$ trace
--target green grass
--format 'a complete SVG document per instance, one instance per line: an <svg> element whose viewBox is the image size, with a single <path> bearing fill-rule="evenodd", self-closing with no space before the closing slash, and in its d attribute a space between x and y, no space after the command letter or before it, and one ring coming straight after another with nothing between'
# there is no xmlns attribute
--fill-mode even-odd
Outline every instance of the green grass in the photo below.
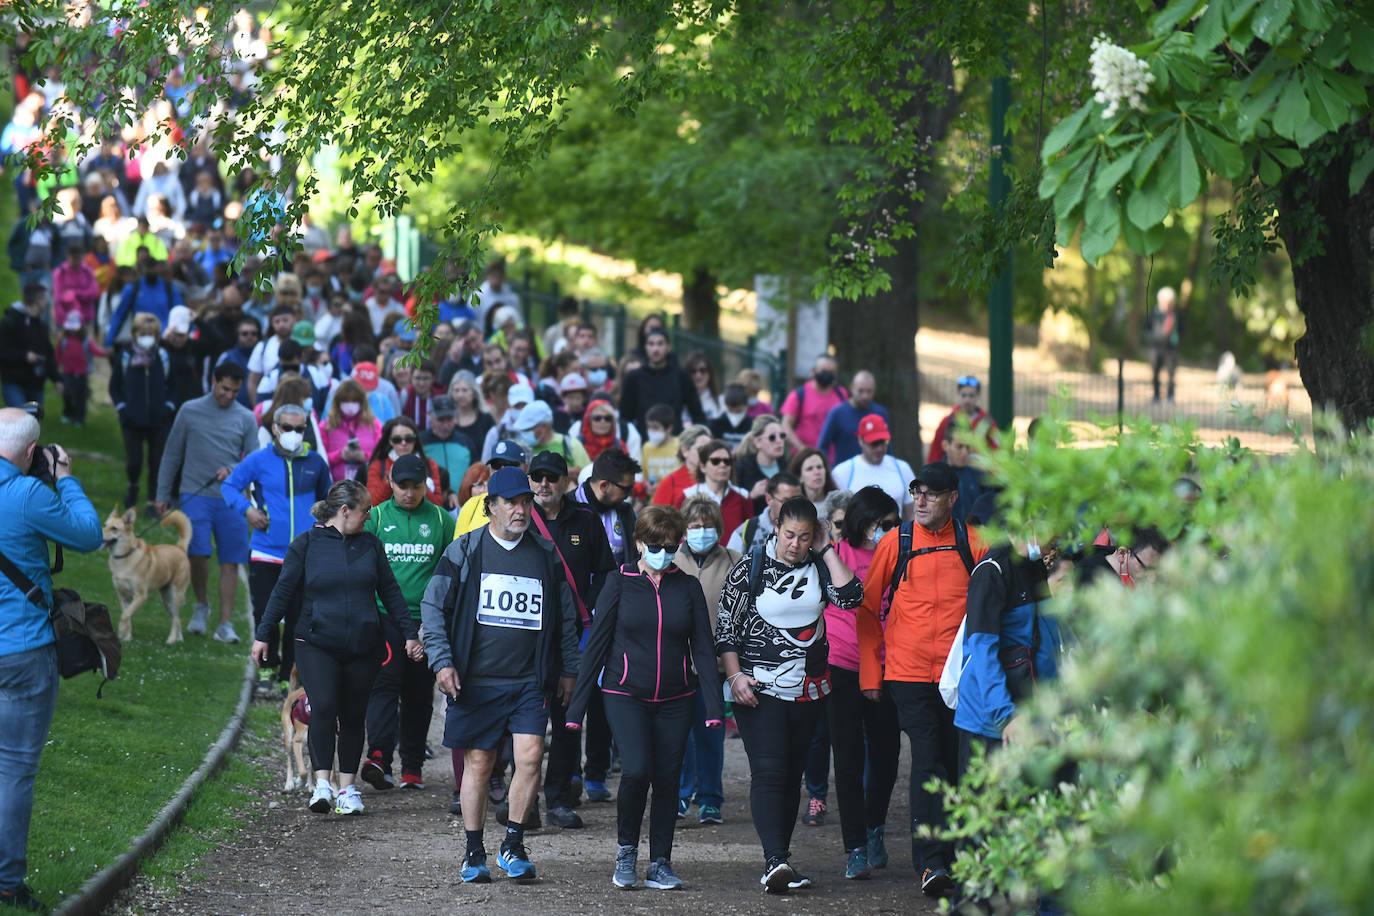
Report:
<svg viewBox="0 0 1374 916"><path fill-rule="evenodd" d="M63 682L51 734L40 765L30 837L28 880L43 900L56 902L80 889L81 883L125 851L201 761L209 745L218 737L236 705L247 651L245 642L233 647L199 636L174 646L164 645L170 622L159 598L154 597L134 616L133 639L125 644L120 676L105 686L103 699L95 698L98 676L88 674ZM93 405L88 425L79 431L59 423L61 399L49 394L41 442L59 442L72 451L74 472L103 519L120 501L126 485L121 439L112 409ZM106 603L117 618L118 608L105 552L84 555L66 551L66 570L55 578L57 585L76 588L85 600ZM241 587L235 618L240 637L246 637L247 589ZM174 541L173 532L155 526L143 535L146 540L162 543ZM180 616L187 622L194 599L189 587ZM215 602L218 564L212 562L209 592Z"/></svg>

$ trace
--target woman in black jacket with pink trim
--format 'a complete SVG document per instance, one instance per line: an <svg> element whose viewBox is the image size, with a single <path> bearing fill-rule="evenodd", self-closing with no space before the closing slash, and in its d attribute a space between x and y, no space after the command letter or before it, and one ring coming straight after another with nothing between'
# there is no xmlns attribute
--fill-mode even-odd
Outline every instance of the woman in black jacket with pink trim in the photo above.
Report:
<svg viewBox="0 0 1374 916"><path fill-rule="evenodd" d="M683 753L692 725L694 698L700 676L708 727L722 727L723 701L715 661L712 625L700 582L671 564L687 528L680 512L668 506L650 506L638 517L634 533L640 559L610 575L599 597L581 669L587 676L580 679L566 715L568 728L577 728L598 674L609 724L621 753L622 767L617 809L619 845L613 881L619 888L635 887L639 839L649 790L654 789L650 819L650 860L644 884L659 889L679 889L683 883L673 872L670 861Z"/></svg>

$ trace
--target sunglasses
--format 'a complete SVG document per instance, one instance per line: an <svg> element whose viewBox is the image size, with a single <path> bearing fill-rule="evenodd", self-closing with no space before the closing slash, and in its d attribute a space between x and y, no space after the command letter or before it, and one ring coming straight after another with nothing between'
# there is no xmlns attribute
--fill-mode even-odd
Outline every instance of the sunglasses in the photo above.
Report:
<svg viewBox="0 0 1374 916"><path fill-rule="evenodd" d="M590 418L592 422L613 422L614 418L612 415L594 415Z"/></svg>
<svg viewBox="0 0 1374 916"><path fill-rule="evenodd" d="M679 545L663 546L645 543L645 547L646 551L655 551L660 550L664 552L669 556L673 556L677 551Z"/></svg>
<svg viewBox="0 0 1374 916"><path fill-rule="evenodd" d="M782 434L772 434L767 436L761 437L766 441L772 442L780 440L786 437Z"/></svg>
<svg viewBox="0 0 1374 916"><path fill-rule="evenodd" d="M551 472L542 471L529 474L531 481L535 483L556 483L561 479L561 475L554 474Z"/></svg>
<svg viewBox="0 0 1374 916"><path fill-rule="evenodd" d="M733 464L733 457L712 457L708 459L708 464L715 466L728 466Z"/></svg>
<svg viewBox="0 0 1374 916"><path fill-rule="evenodd" d="M957 385L960 387L980 387L980 380L975 376L968 375L970 376L960 376L957 380Z"/></svg>
<svg viewBox="0 0 1374 916"><path fill-rule="evenodd" d="M390 437L390 443L395 444L400 444L415 443L418 438L414 435L410 435L396 436L394 435Z"/></svg>
<svg viewBox="0 0 1374 916"><path fill-rule="evenodd" d="M301 433L305 433L308 429L308 425L302 425L298 426L292 425L278 424L283 434L292 432Z"/></svg>

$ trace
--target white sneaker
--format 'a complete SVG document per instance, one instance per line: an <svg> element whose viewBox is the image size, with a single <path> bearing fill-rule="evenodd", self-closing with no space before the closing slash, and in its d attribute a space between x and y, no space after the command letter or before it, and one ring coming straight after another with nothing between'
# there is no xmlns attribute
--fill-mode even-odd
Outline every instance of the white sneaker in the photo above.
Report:
<svg viewBox="0 0 1374 916"><path fill-rule="evenodd" d="M327 813L334 804L335 798L333 788L327 780L321 779L317 782L308 806L309 810L318 813Z"/></svg>
<svg viewBox="0 0 1374 916"><path fill-rule="evenodd" d="M359 791L353 784L340 790L335 799L335 813L340 815L359 814L363 813L364 807Z"/></svg>
<svg viewBox="0 0 1374 916"><path fill-rule="evenodd" d="M239 638L230 622L226 622L219 625L213 634L213 638L218 641L226 643L235 644L239 642Z"/></svg>
<svg viewBox="0 0 1374 916"><path fill-rule="evenodd" d="M207 630L207 624L211 609L208 604L198 604L194 606L192 617L187 627L187 632L191 634L204 634Z"/></svg>

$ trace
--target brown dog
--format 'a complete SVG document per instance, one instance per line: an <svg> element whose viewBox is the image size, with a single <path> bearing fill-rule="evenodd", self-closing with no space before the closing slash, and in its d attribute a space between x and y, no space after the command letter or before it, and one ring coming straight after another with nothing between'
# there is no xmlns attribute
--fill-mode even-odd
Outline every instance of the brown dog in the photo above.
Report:
<svg viewBox="0 0 1374 916"><path fill-rule="evenodd" d="M131 508L121 515L117 508L110 513L103 526L103 547L110 551L109 566L121 606L119 638L126 641L131 638L131 618L152 592L159 592L171 618L171 627L167 643L172 644L182 640L179 612L190 578L190 566L186 550L192 535L191 522L180 510L174 510L164 515L160 525L175 527L178 537L176 545L150 545L135 534L136 510Z"/></svg>
<svg viewBox="0 0 1374 916"><path fill-rule="evenodd" d="M313 772L308 766L306 747L311 712L308 698L300 682L298 670L293 667L286 696L281 707L281 720L286 757L286 778L283 785L283 792L313 789ZM331 785L338 786L337 760L330 774Z"/></svg>

